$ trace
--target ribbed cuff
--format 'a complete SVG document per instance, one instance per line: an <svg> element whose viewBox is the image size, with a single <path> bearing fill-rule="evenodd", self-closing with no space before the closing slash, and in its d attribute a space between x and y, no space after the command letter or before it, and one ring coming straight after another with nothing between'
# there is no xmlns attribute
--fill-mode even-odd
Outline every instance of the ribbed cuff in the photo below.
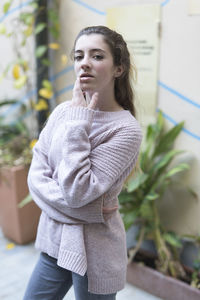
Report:
<svg viewBox="0 0 200 300"><path fill-rule="evenodd" d="M70 211L71 218L72 217L76 219L81 220L87 223L105 223L104 217L103 214L103 197L102 197L95 200L88 204L81 207L68 208Z"/></svg>
<svg viewBox="0 0 200 300"><path fill-rule="evenodd" d="M95 111L87 108L85 107L77 106L75 107L68 107L65 114L67 120L85 120L89 122L92 122L93 120Z"/></svg>
<svg viewBox="0 0 200 300"><path fill-rule="evenodd" d="M95 294L112 294L117 292L121 290L125 287L126 279L124 276L120 276L120 275L116 278L96 278L95 276L91 276L91 278L88 274L88 291Z"/></svg>
<svg viewBox="0 0 200 300"><path fill-rule="evenodd" d="M74 252L68 251L60 250L57 262L58 266L59 266L66 269L76 273L82 276L84 276L87 270L87 262L86 257L80 254Z"/></svg>

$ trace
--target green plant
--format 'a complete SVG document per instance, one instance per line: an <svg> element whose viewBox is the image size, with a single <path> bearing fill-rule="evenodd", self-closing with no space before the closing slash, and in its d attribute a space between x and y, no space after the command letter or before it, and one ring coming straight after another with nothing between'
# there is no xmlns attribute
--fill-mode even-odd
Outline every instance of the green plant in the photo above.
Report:
<svg viewBox="0 0 200 300"><path fill-rule="evenodd" d="M1 145L0 156L0 167L10 166L25 165L29 165L31 161L32 157L32 152L30 144L31 144L30 138L26 135L20 134L6 143L2 146Z"/></svg>
<svg viewBox="0 0 200 300"><path fill-rule="evenodd" d="M158 203L162 198L163 194L172 181L175 174L186 170L190 167L185 163L180 163L176 165L172 164L175 157L183 151L173 149L174 143L183 126L183 121L166 132L164 128L164 119L162 113L159 111L156 123L148 126L139 160L140 166L140 171L128 180L119 196L120 207L120 211L123 217L126 230L133 224L139 224L140 228L137 246L132 253L132 258L140 248L142 242L145 238L149 238L153 239L157 250L158 258L156 264L159 271L174 277L184 277L184 270L179 262L178 253L178 249L182 246L180 237L175 232L171 232L162 227L158 209Z"/></svg>
<svg viewBox="0 0 200 300"><path fill-rule="evenodd" d="M50 81L45 76L44 69L51 65L47 53L49 49L56 50L60 48L58 41L60 29L58 15L59 1L53 0L51 2L40 0L34 0L21 6L13 16L9 23L5 21L0 24L0 34L8 38L13 49L13 53L6 65L2 64L0 71L0 83L5 78L11 81L13 85L13 90L17 90L17 95L16 99L8 100L0 100L0 167L5 165L10 166L18 164L30 164L31 156L31 149L30 144L35 143L30 140L35 137L37 133L30 130L25 121L26 115L30 115L34 122L41 110L43 114L43 121L48 117L49 111L48 100L52 98L53 94L53 89ZM2 7L4 17L13 8L15 4L13 0L3 0ZM17 113L11 116L4 112L6 108L15 104ZM38 87L38 96L36 92L34 76L36 72L40 77L41 82ZM51 42L41 38L41 35L45 32ZM22 96L20 101L18 90L21 90ZM34 49L33 39L37 41ZM40 64L36 64L36 60L40 60ZM44 14L49 17L43 18Z"/></svg>
<svg viewBox="0 0 200 300"><path fill-rule="evenodd" d="M192 279L191 286L195 287L196 288L200 289L200 256L196 261L195 259L193 266L194 270L192 274Z"/></svg>
<svg viewBox="0 0 200 300"><path fill-rule="evenodd" d="M33 143L31 140L28 129L26 125L20 118L16 119L13 123L6 123L5 118L1 117L0 120L0 168L4 166L15 166L20 164L25 165L29 165L31 161L32 156L32 152L31 145ZM0 109L6 106L6 107L13 104L17 103L17 100L5 100L0 103ZM24 106L22 104L22 114L24 110Z"/></svg>
<svg viewBox="0 0 200 300"><path fill-rule="evenodd" d="M9 48L14 50L10 56L7 55L0 66L0 83L4 83L4 78L12 84L12 95L16 95L14 100L0 100L0 167L1 179L6 180L2 167L21 165L29 166L32 158L32 148L36 141L35 137L38 135L35 129L38 127L38 134L49 114L49 101L53 96L53 88L48 76L48 69L51 65L52 57L49 60L49 54L61 48L58 42L60 29L58 13L60 0L47 0L19 1L19 6L15 7L16 3L14 0L2 0L1 7L3 10L0 15L6 20L6 16L9 15L9 9L16 12L9 18L9 22L3 21L0 25L0 35L4 36L2 40L6 38L9 43ZM22 207L32 200L29 193L17 206ZM3 109L7 106L13 106L16 114L10 115L11 109ZM67 60L66 55L61 55L62 64L66 66ZM10 90L5 93L10 97ZM30 116L27 121L26 116ZM37 127L35 120L37 120Z"/></svg>
<svg viewBox="0 0 200 300"><path fill-rule="evenodd" d="M10 58L10 60L6 65L2 64L0 71L0 83L5 78L12 81L14 90L21 90L27 99L26 101L17 100L20 105L23 101L27 112L29 112L36 119L38 115L38 111L42 111L44 121L48 117L49 111L49 107L48 100L52 98L53 94L53 89L51 83L48 79L48 73L43 70L51 65L51 61L48 57L48 50L55 51L59 49L60 45L58 42L60 30L59 19L58 14L59 4L58 0L45 1L41 0L34 0L22 6L13 17L9 23L4 22L0 23L0 35L3 35L9 39L10 45L13 49L13 54ZM15 4L13 0L3 0L2 7L4 17ZM39 79L38 89L38 96L36 92L34 76L35 76L35 71ZM50 42L40 37L44 32L49 38ZM35 48L34 46L33 39L37 40ZM47 19L43 19L43 15L47 15ZM35 98L35 93L37 97Z"/></svg>
<svg viewBox="0 0 200 300"><path fill-rule="evenodd" d="M192 267L191 281L191 285L192 287L200 289L200 235L196 235L186 234L188 235L183 235L182 239L188 243L189 243L191 248L194 249L195 249L195 256L193 251L193 257L195 257L195 259L194 259L191 267Z"/></svg>

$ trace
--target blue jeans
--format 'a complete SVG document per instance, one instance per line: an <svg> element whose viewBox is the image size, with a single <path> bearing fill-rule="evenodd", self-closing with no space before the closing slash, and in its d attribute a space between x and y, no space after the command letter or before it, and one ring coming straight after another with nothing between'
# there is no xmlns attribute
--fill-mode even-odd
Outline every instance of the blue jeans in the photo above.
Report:
<svg viewBox="0 0 200 300"><path fill-rule="evenodd" d="M43 300L62 300L72 285L74 286L75 296L76 300L116 300L116 294L101 295L88 292L88 283L87 272L83 277L75 273L58 266L56 259L51 257L44 253L41 253L38 262L35 267L27 287L23 300L34 300L38 299Z"/></svg>

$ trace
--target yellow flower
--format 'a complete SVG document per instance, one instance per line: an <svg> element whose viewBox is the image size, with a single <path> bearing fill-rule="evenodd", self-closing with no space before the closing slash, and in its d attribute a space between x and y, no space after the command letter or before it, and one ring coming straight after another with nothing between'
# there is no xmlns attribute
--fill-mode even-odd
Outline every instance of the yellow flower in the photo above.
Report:
<svg viewBox="0 0 200 300"><path fill-rule="evenodd" d="M63 65L66 65L68 61L68 57L65 55L61 55L61 61Z"/></svg>
<svg viewBox="0 0 200 300"><path fill-rule="evenodd" d="M22 66L24 71L27 71L29 68L28 62L27 61L23 61Z"/></svg>
<svg viewBox="0 0 200 300"><path fill-rule="evenodd" d="M31 25L29 26L28 26L26 30L24 32L25 36L28 37L32 34L33 30L33 26Z"/></svg>
<svg viewBox="0 0 200 300"><path fill-rule="evenodd" d="M39 99L39 101L35 106L35 108L37 111L46 110L48 109L48 106L45 100L43 99Z"/></svg>
<svg viewBox="0 0 200 300"><path fill-rule="evenodd" d="M19 64L15 64L12 71L13 76L15 79L19 79L20 75L20 68Z"/></svg>
<svg viewBox="0 0 200 300"><path fill-rule="evenodd" d="M20 76L16 81L15 79L14 86L14 87L18 89L22 88L25 84L27 80L27 76L26 75L22 75L24 76Z"/></svg>
<svg viewBox="0 0 200 300"><path fill-rule="evenodd" d="M6 249L9 250L13 249L15 246L15 244L13 243L9 243L6 245Z"/></svg>
<svg viewBox="0 0 200 300"><path fill-rule="evenodd" d="M33 139L33 141L32 139L29 145L32 150L33 148L37 142L37 139Z"/></svg>
<svg viewBox="0 0 200 300"><path fill-rule="evenodd" d="M52 90L45 88L43 88L39 90L39 94L40 96L45 98L48 99L52 98L53 94Z"/></svg>
<svg viewBox="0 0 200 300"><path fill-rule="evenodd" d="M50 48L54 50L58 50L60 48L60 44L56 43L51 43L49 44L49 48Z"/></svg>

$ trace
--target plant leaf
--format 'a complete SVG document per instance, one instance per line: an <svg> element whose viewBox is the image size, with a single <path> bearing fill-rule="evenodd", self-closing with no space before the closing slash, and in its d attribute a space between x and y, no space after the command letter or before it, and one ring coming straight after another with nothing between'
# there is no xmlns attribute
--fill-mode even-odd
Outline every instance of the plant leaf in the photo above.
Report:
<svg viewBox="0 0 200 300"><path fill-rule="evenodd" d="M119 202L120 204L124 204L128 202L132 202L133 200L133 196L132 194L127 192L127 190L122 190L118 197L119 198Z"/></svg>
<svg viewBox="0 0 200 300"><path fill-rule="evenodd" d="M52 65L51 64L51 61L49 59L43 58L41 61L43 65L48 66Z"/></svg>
<svg viewBox="0 0 200 300"><path fill-rule="evenodd" d="M160 138L160 140L155 150L154 155L155 156L156 156L162 153L165 153L170 150L173 145L174 142L177 137L181 131L183 127L184 123L183 121L175 126Z"/></svg>
<svg viewBox="0 0 200 300"><path fill-rule="evenodd" d="M41 45L37 47L36 50L35 54L37 58L42 57L46 52L48 48L46 47L48 46L42 45Z"/></svg>
<svg viewBox="0 0 200 300"><path fill-rule="evenodd" d="M160 197L160 195L159 194L154 192L151 192L145 196L144 201L151 201L156 199Z"/></svg>
<svg viewBox="0 0 200 300"><path fill-rule="evenodd" d="M134 223L138 216L137 212L135 209L134 211L130 211L124 215L123 219L125 227L125 230L128 230Z"/></svg>
<svg viewBox="0 0 200 300"><path fill-rule="evenodd" d="M45 79L42 81L42 86L47 89L50 90L52 90L52 85L50 81Z"/></svg>
<svg viewBox="0 0 200 300"><path fill-rule="evenodd" d="M182 244L180 239L175 233L171 233L167 232L169 233L164 233L163 236L164 240L172 246L176 247L177 248L181 248L182 246Z"/></svg>
<svg viewBox="0 0 200 300"><path fill-rule="evenodd" d="M179 150L172 150L170 151L163 156L161 158L153 167L152 170L153 172L157 171L162 168L168 165L171 161L174 156L183 152Z"/></svg>
<svg viewBox="0 0 200 300"><path fill-rule="evenodd" d="M144 173L140 174L138 174L136 178L131 178L128 183L127 190L129 193L135 191L139 186L145 182L148 177L148 175Z"/></svg>
<svg viewBox="0 0 200 300"><path fill-rule="evenodd" d="M193 188L187 187L188 192L196 199L198 200L198 194L192 189Z"/></svg>
<svg viewBox="0 0 200 300"><path fill-rule="evenodd" d="M32 13L24 12L25 13L21 13L20 16L20 20L25 24L28 26L29 26L33 25L34 21L34 17Z"/></svg>
<svg viewBox="0 0 200 300"><path fill-rule="evenodd" d="M6 28L4 24L2 23L0 23L0 34L6 34Z"/></svg>
<svg viewBox="0 0 200 300"><path fill-rule="evenodd" d="M6 14L8 11L10 7L11 3L11 1L8 1L4 4L3 9L4 14Z"/></svg>
<svg viewBox="0 0 200 300"><path fill-rule="evenodd" d="M29 4L35 9L37 9L39 7L38 3L37 3L34 1Z"/></svg>
<svg viewBox="0 0 200 300"><path fill-rule="evenodd" d="M21 208L28 204L28 203L32 201L32 198L30 194L28 194L18 205L19 208Z"/></svg>
<svg viewBox="0 0 200 300"><path fill-rule="evenodd" d="M152 157L155 150L155 146L156 146L161 135L163 131L164 119L161 111L159 111L157 120L156 124L150 124L147 129L145 141L145 146L140 156L140 163L141 169L145 172L149 172L147 171L151 168L152 162Z"/></svg>
<svg viewBox="0 0 200 300"><path fill-rule="evenodd" d="M185 170L188 170L189 169L189 165L185 163L180 163L180 164L168 171L165 176L167 178L172 176L179 172L181 172Z"/></svg>
<svg viewBox="0 0 200 300"><path fill-rule="evenodd" d="M46 23L40 23L36 26L35 31L35 33L36 35L43 31L47 26Z"/></svg>
<svg viewBox="0 0 200 300"><path fill-rule="evenodd" d="M25 84L27 80L27 76L25 75L23 75L18 78L20 79L15 80L14 85L15 88L17 89L21 89Z"/></svg>
<svg viewBox="0 0 200 300"><path fill-rule="evenodd" d="M4 100L0 102L0 108L2 106L14 104L19 102L16 100Z"/></svg>
<svg viewBox="0 0 200 300"><path fill-rule="evenodd" d="M157 115L157 122L156 123L159 130L159 132L160 134L163 129L164 125L164 120L163 115L161 110L160 109Z"/></svg>
<svg viewBox="0 0 200 300"><path fill-rule="evenodd" d="M140 216L143 216L141 217L148 220L152 220L154 218L152 206L148 203L150 202L144 202L140 207Z"/></svg>

